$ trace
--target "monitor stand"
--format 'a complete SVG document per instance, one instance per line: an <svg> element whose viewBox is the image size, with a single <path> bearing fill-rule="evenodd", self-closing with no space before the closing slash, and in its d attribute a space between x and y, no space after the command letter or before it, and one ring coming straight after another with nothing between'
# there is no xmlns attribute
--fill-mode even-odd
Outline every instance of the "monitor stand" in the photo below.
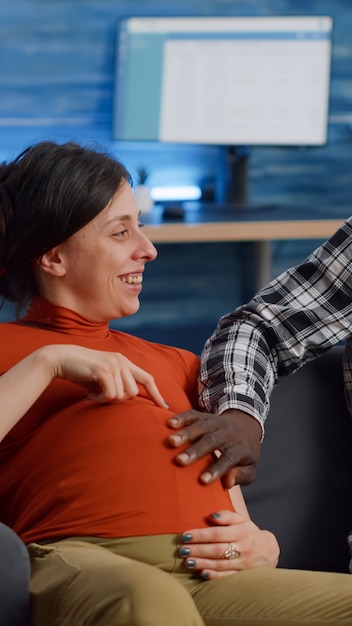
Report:
<svg viewBox="0 0 352 626"><path fill-rule="evenodd" d="M219 204L236 205L243 208L249 205L249 193L248 189L249 185L249 169L250 149L245 146L226 146L220 148L220 157L218 183L215 200Z"/></svg>
<svg viewBox="0 0 352 626"><path fill-rule="evenodd" d="M218 174L216 182L214 204L213 208L224 213L231 213L239 214L244 216L254 212L271 210L278 207L276 205L260 204L262 203L251 204L249 196L249 167L251 150L246 146L221 146L219 156Z"/></svg>

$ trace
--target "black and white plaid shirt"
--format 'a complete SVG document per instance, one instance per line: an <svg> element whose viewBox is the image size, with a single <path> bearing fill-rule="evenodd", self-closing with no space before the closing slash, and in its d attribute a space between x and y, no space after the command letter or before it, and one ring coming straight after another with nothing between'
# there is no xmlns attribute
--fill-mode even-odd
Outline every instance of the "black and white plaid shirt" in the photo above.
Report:
<svg viewBox="0 0 352 626"><path fill-rule="evenodd" d="M200 380L201 404L205 411L221 413L228 409L235 408L248 412L260 422L263 427L269 408L269 397L279 375L288 375L342 340L346 341L344 364L345 388L349 412L352 416L352 217L350 217L332 237L315 251L301 264L285 272L258 293L249 303L222 317L212 336L207 342L203 350Z"/></svg>

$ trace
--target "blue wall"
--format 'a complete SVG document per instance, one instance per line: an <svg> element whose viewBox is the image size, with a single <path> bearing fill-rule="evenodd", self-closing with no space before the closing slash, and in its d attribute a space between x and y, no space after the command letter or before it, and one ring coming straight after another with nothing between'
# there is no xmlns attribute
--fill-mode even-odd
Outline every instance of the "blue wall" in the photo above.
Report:
<svg viewBox="0 0 352 626"><path fill-rule="evenodd" d="M93 141L106 146L124 161L133 174L142 163L152 171L152 184L177 178L186 182L199 182L207 178L212 180L217 171L219 154L216 148L174 147L141 144L130 146L112 141L113 82L116 26L119 18L131 15L288 15L325 14L334 18L334 33L328 144L324 147L304 150L292 148L256 148L251 155L250 182L251 199L256 202L270 201L309 206L317 210L324 206L329 212L349 215L352 195L352 38L352 6L349 0L180 0L174 2L137 0L18 0L12 3L3 3L0 24L0 160L6 160L13 157L31 142L43 139ZM121 327L135 329L146 336L189 346L197 350L219 316L249 297L253 289L250 245L244 244L189 244L181 246L159 246L159 260L147 268L142 310L133 318L122 322ZM303 258L318 242L273 242L273 274ZM13 314L5 309L3 319Z"/></svg>

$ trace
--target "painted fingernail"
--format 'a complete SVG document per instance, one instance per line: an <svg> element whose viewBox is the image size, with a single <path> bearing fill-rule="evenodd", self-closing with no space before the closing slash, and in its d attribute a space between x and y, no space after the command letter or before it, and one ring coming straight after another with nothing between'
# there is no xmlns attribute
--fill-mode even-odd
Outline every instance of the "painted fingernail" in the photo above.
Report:
<svg viewBox="0 0 352 626"><path fill-rule="evenodd" d="M212 513L210 516L216 519L222 518L220 517L222 516L218 513Z"/></svg>
<svg viewBox="0 0 352 626"><path fill-rule="evenodd" d="M196 565L196 561L193 559L187 559L185 562L187 567L190 567L191 568L195 566Z"/></svg>
<svg viewBox="0 0 352 626"><path fill-rule="evenodd" d="M180 548L179 552L180 556L188 556L190 553L190 549L186 547L181 547L183 548Z"/></svg>
<svg viewBox="0 0 352 626"><path fill-rule="evenodd" d="M205 580L209 579L210 576L208 572L204 571L206 572L202 572L201 574L201 578Z"/></svg>
<svg viewBox="0 0 352 626"><path fill-rule="evenodd" d="M181 537L181 541L183 542L187 542L192 541L192 534L190 533L184 533Z"/></svg>

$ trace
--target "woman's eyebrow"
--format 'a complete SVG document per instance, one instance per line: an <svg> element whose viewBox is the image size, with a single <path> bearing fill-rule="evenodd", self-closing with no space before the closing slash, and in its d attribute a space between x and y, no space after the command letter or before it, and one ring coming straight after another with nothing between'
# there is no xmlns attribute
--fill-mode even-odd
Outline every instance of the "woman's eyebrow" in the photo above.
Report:
<svg viewBox="0 0 352 626"><path fill-rule="evenodd" d="M106 221L104 225L108 226L114 223L118 223L123 222L130 221L132 220L132 216L128 214L124 214L126 215L118 215L114 216Z"/></svg>

